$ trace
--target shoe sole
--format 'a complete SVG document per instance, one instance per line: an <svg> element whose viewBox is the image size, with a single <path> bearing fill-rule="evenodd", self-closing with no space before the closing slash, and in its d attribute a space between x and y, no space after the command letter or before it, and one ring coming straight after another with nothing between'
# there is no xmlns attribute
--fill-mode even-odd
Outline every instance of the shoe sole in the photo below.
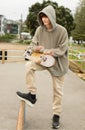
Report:
<svg viewBox="0 0 85 130"><path fill-rule="evenodd" d="M60 125L56 127L54 126L51 127L54 129L59 129L60 127Z"/></svg>
<svg viewBox="0 0 85 130"><path fill-rule="evenodd" d="M33 104L29 101L25 99L24 99L21 97L17 95L17 96L20 100L25 101L25 103L29 105L30 107L34 107L34 104Z"/></svg>
<svg viewBox="0 0 85 130"><path fill-rule="evenodd" d="M60 127L61 126L54 127L52 126L53 129L59 129Z"/></svg>

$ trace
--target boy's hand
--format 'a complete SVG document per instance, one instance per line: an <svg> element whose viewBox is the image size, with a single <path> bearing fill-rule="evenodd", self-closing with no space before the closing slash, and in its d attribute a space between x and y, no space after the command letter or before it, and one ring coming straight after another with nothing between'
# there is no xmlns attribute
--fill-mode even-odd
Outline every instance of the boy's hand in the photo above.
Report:
<svg viewBox="0 0 85 130"><path fill-rule="evenodd" d="M49 49L45 49L47 50L44 50L44 54L53 56L54 54L53 50Z"/></svg>
<svg viewBox="0 0 85 130"><path fill-rule="evenodd" d="M35 46L34 49L34 51L39 52L43 52L44 48L45 47L38 45L40 46Z"/></svg>

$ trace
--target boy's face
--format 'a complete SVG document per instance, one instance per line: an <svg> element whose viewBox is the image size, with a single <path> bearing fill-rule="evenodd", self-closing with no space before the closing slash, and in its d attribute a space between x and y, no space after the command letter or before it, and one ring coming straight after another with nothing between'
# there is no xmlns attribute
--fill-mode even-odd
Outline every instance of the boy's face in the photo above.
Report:
<svg viewBox="0 0 85 130"><path fill-rule="evenodd" d="M46 16L44 16L41 18L44 25L46 26L51 25L51 23L48 17Z"/></svg>

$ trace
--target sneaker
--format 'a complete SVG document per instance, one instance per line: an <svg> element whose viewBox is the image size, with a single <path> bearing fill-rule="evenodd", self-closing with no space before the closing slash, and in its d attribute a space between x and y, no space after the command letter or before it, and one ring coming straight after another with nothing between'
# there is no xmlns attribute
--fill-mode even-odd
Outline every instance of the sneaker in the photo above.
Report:
<svg viewBox="0 0 85 130"><path fill-rule="evenodd" d="M19 99L25 101L29 106L33 107L36 101L36 97L34 98L33 99L31 93L27 93L27 94L19 92L17 92L17 95Z"/></svg>
<svg viewBox="0 0 85 130"><path fill-rule="evenodd" d="M57 115L53 115L52 124L53 129L58 129L60 126L59 118L61 118Z"/></svg>

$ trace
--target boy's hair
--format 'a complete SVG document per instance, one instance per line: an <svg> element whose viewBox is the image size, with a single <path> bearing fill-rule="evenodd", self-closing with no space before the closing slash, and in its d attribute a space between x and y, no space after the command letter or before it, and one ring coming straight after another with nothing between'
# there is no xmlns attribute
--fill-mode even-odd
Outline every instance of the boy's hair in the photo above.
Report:
<svg viewBox="0 0 85 130"><path fill-rule="evenodd" d="M43 17L47 17L46 14L42 13L39 14L40 19Z"/></svg>

